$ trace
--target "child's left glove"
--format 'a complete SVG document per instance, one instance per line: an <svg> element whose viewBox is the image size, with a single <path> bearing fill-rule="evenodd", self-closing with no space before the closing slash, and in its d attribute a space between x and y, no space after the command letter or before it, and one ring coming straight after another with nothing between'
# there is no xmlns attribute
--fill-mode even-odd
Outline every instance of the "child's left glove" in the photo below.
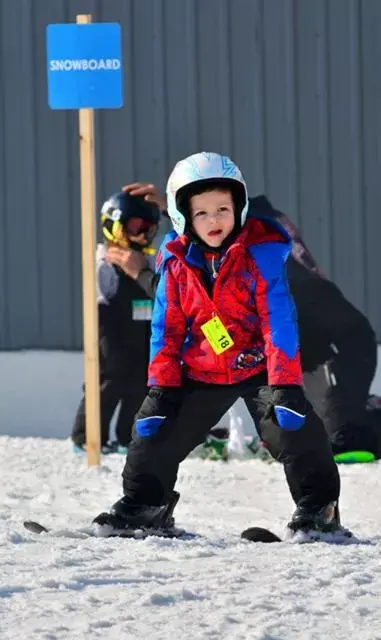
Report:
<svg viewBox="0 0 381 640"><path fill-rule="evenodd" d="M283 429L291 431L297 430L303 426L308 409L308 404L302 387L294 385L288 386L272 386L272 395L269 410L275 418L279 426Z"/></svg>

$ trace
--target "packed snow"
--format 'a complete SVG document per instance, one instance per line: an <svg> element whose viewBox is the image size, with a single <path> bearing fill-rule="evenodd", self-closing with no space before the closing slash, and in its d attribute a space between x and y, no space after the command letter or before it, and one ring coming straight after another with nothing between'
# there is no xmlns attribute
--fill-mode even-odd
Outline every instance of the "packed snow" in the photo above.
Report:
<svg viewBox="0 0 381 640"><path fill-rule="evenodd" d="M97 639L202 640L286 640L359 637L363 640L381 640L381 514L379 506L381 491L381 464L341 466L342 492L341 504L343 523L355 532L360 542L340 547L321 543L306 545L244 543L238 534L249 525L269 526L280 535L293 508L279 464L237 459L224 463L187 459L181 467L177 487L182 495L176 513L177 524L198 535L192 540L167 540L156 538L139 540L87 538L86 534L93 517L120 496L123 455L103 456L101 468L87 468L86 459L73 455L68 437L74 412L81 393L82 365L80 353L0 353L0 409L2 480L0 491L0 640L93 640ZM30 517L52 527L52 533L36 536L23 529L22 522ZM381 394L381 370L372 389ZM242 414L246 432L254 430L247 416Z"/></svg>

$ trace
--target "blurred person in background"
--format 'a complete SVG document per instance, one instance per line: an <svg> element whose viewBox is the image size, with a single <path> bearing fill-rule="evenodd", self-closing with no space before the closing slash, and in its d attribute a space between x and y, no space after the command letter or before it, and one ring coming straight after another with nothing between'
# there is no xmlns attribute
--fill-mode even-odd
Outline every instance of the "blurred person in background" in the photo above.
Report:
<svg viewBox="0 0 381 640"><path fill-rule="evenodd" d="M346 299L339 287L326 277L306 247L297 228L283 212L274 208L265 195L249 199L251 210L259 215L264 215L277 220L286 228L293 240L292 251L287 263L289 284L297 309L305 390L308 398L323 421L337 462L365 462L381 458L381 406L379 398L370 395L370 389L377 367L377 343L374 330L365 315Z"/></svg>
<svg viewBox="0 0 381 640"><path fill-rule="evenodd" d="M125 453L131 438L131 431L135 414L146 394L147 373L149 353L151 309L156 277L149 262L155 251L152 244L157 232L160 218L160 209L157 202L150 198L150 184L134 183L122 191L111 196L104 204L101 211L101 224L104 242L98 245L96 253L98 301L100 374L100 412L102 453L120 452ZM80 454L86 449L86 411L84 394L78 407L71 435L75 452ZM110 441L111 422L118 406L119 412L115 425L116 441Z"/></svg>

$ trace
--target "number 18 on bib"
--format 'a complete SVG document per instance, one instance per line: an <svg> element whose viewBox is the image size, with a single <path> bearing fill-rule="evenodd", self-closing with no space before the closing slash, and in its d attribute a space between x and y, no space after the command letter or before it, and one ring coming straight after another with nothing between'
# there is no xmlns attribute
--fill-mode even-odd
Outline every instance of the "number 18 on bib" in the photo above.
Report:
<svg viewBox="0 0 381 640"><path fill-rule="evenodd" d="M201 329L207 340L216 354L219 355L231 347L234 343L227 330L218 316L214 316L213 318L202 325Z"/></svg>

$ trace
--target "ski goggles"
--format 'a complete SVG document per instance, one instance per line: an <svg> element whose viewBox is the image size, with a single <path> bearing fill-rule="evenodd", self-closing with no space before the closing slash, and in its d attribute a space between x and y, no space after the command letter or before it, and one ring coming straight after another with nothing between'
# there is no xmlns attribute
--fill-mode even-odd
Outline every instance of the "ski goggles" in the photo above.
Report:
<svg viewBox="0 0 381 640"><path fill-rule="evenodd" d="M157 225L154 223L144 219L135 217L130 217L127 221L125 225L125 229L128 236L132 236L135 237L144 234L148 238L153 237L156 231Z"/></svg>

